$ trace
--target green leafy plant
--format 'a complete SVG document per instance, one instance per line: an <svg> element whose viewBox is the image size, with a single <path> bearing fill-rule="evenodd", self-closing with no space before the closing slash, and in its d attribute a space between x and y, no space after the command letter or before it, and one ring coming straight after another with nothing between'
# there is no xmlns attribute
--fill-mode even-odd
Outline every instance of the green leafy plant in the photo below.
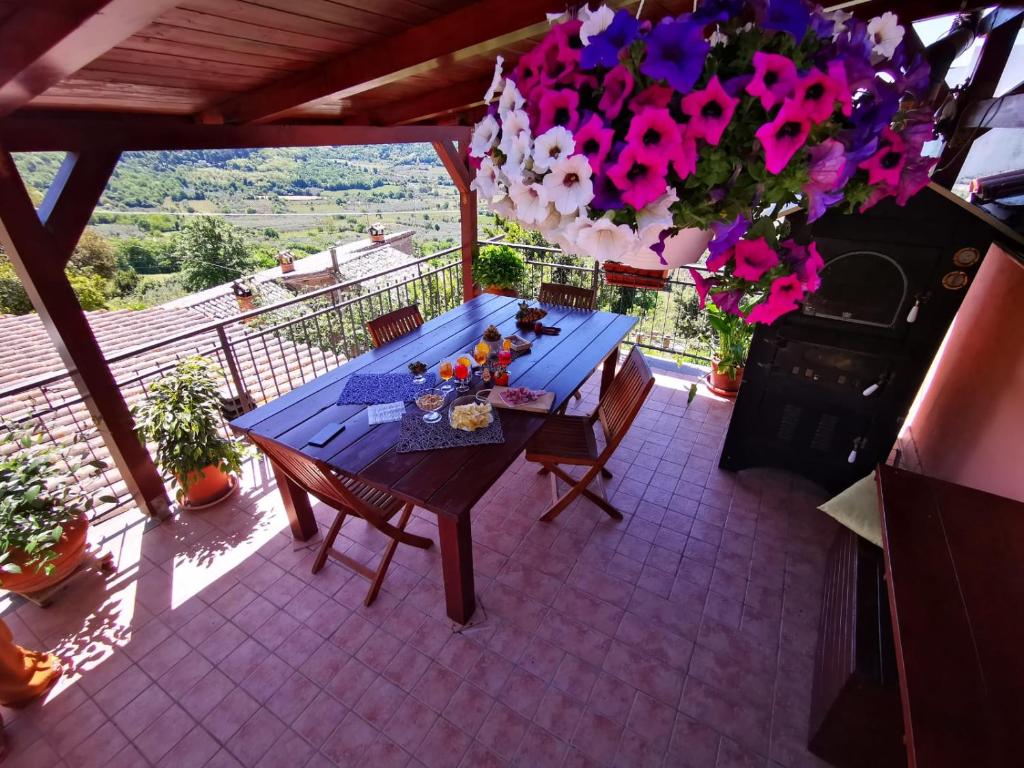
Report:
<svg viewBox="0 0 1024 768"><path fill-rule="evenodd" d="M486 246L482 248L474 266L474 278L482 286L496 286L502 289L516 289L526 278L526 268L522 259L514 249L508 246Z"/></svg>
<svg viewBox="0 0 1024 768"><path fill-rule="evenodd" d="M155 460L168 475L179 500L183 499L189 488L198 478L190 475L212 465L224 472L238 472L246 452L240 444L222 436L219 429L221 403L216 370L210 361L200 356L193 356L183 360L169 373L151 386L148 399L134 408L138 435L143 442L155 444Z"/></svg>
<svg viewBox="0 0 1024 768"><path fill-rule="evenodd" d="M23 569L30 568L50 574L57 554L55 548L63 535L65 527L92 509L97 500L107 501L109 497L100 497L96 491L86 491L81 481L98 473L106 466L97 460L79 461L84 451L75 449L75 443L60 445L44 441L43 436L30 424L18 427L0 426L0 587L3 573L21 573Z"/></svg>
<svg viewBox="0 0 1024 768"><path fill-rule="evenodd" d="M736 378L739 369L745 365L755 325L746 323L743 318L724 312L715 305L708 304L708 319L714 335L715 351L718 372L730 378Z"/></svg>

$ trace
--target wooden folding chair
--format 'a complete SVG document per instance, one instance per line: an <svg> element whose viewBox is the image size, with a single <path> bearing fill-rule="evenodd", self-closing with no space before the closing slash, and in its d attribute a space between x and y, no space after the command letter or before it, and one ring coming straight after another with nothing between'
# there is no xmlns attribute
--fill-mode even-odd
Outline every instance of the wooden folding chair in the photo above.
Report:
<svg viewBox="0 0 1024 768"><path fill-rule="evenodd" d="M424 321L417 305L410 305L380 316L368 322L367 327L375 346L379 348L383 345L406 334L423 325Z"/></svg>
<svg viewBox="0 0 1024 768"><path fill-rule="evenodd" d="M596 289L592 289L561 284L545 282L541 284L538 299L539 303L546 303L570 308L592 310L596 308ZM581 393L577 390L571 395L578 401L582 399ZM565 407L564 405L558 413L564 413Z"/></svg>
<svg viewBox="0 0 1024 768"><path fill-rule="evenodd" d="M539 474L551 473L554 503L540 519L547 522L555 519L573 500L582 495L594 502L613 518L621 520L622 514L603 496L590 490L589 485L600 474L610 477L605 465L620 443L640 410L654 384L654 377L639 349L634 347L591 416L550 415L543 426L526 446L526 460L542 464ZM582 478L578 480L560 468L560 463L588 467ZM604 449L599 452L593 425L597 420L602 426L606 442ZM565 495L558 496L558 479L564 480L571 487Z"/></svg>
<svg viewBox="0 0 1024 768"><path fill-rule="evenodd" d="M397 546L400 542L425 549L433 545L431 540L404 531L413 510L413 503L405 503L389 494L355 480L339 477L325 463L309 457L281 443L251 434L250 439L296 484L338 512L318 552L312 568L312 573L318 573L329 555L372 583L363 604L370 606L377 596ZM333 546L345 519L349 515L359 517L391 539L387 546L376 571L336 550ZM396 526L389 522L400 509L401 515Z"/></svg>
<svg viewBox="0 0 1024 768"><path fill-rule="evenodd" d="M540 289L538 297L538 302L579 309L593 310L596 306L596 289L578 287L556 283L542 283Z"/></svg>

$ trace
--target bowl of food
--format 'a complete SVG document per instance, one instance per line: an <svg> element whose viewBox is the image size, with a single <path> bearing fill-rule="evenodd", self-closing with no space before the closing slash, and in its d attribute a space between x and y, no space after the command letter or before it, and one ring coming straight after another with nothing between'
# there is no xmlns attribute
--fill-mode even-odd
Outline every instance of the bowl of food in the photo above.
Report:
<svg viewBox="0 0 1024 768"><path fill-rule="evenodd" d="M492 406L488 403L480 403L474 395L458 397L453 401L449 409L449 421L452 427L463 431L472 432L490 425L493 421L493 415Z"/></svg>
<svg viewBox="0 0 1024 768"><path fill-rule="evenodd" d="M519 308L515 317L517 326L526 329L530 329L534 327L535 323L545 317L548 313L543 308L537 307L532 307L525 301L519 303Z"/></svg>
<svg viewBox="0 0 1024 768"><path fill-rule="evenodd" d="M444 407L445 401L445 394L440 388L431 388L424 390L418 394L415 400L415 404L420 410L424 412L423 421L430 423L437 423L441 418L438 412Z"/></svg>
<svg viewBox="0 0 1024 768"><path fill-rule="evenodd" d="M412 379L415 384L420 385L425 383L428 366L419 360L408 365L409 370L412 375Z"/></svg>

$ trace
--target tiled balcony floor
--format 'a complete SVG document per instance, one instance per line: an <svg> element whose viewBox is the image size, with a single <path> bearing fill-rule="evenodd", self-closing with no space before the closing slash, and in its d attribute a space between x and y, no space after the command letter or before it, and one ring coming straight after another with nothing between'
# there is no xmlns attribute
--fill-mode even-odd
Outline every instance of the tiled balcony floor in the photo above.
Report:
<svg viewBox="0 0 1024 768"><path fill-rule="evenodd" d="M612 464L614 499L627 516L617 523L584 499L551 524L536 522L549 499L549 483L521 458L478 506L474 519L479 624L456 632L444 616L438 549L399 548L379 599L369 610L360 605L368 584L331 561L318 576L309 573L313 550L293 550L275 490L257 460L249 462L242 494L219 509L180 516L141 535L145 521L125 516L102 532L119 562L117 574L81 577L51 609L22 605L4 615L21 645L55 649L78 668L44 699L21 711L3 710L11 753L5 768L84 766L267 767L376 766L687 766L819 766L805 749L811 674L825 553L834 524L814 508L821 496L803 480L779 472L759 470L730 475L714 467L731 405L702 393L686 408L687 380L658 371L658 385ZM383 546L377 532L346 523L349 553L368 558ZM420 512L413 528L437 541L433 516ZM581 410L593 406L595 384L588 384Z"/></svg>

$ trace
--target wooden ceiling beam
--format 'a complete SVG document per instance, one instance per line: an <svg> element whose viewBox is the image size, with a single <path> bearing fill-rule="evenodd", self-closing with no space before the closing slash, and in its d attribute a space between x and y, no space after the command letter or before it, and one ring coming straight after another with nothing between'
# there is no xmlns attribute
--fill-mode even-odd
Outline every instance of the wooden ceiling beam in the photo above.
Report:
<svg viewBox="0 0 1024 768"><path fill-rule="evenodd" d="M38 210L39 217L54 239L55 250L66 266L107 184L120 157L120 152L113 150L68 153Z"/></svg>
<svg viewBox="0 0 1024 768"><path fill-rule="evenodd" d="M240 123L272 121L303 105L329 96L341 99L383 86L410 76L421 75L469 58L499 52L520 41L545 32L548 28L545 12L565 11L565 0L480 0L473 4L305 71L299 72L225 101L211 110L222 115L225 122ZM619 0L611 5L629 5L637 0Z"/></svg>
<svg viewBox="0 0 1024 768"><path fill-rule="evenodd" d="M60 2L24 2L0 28L0 117L13 112L149 24L169 8L174 6L177 0L64 0Z"/></svg>
<svg viewBox="0 0 1024 768"><path fill-rule="evenodd" d="M0 120L0 142L11 151L146 151L202 149L255 148L416 143L431 143L444 140L459 141L468 139L471 128L460 126L411 125L407 126L381 126L318 124L234 125L199 124L179 118L126 115L110 117L79 117L66 111L52 114L18 115Z"/></svg>
<svg viewBox="0 0 1024 768"><path fill-rule="evenodd" d="M377 125L399 125L412 124L428 120L440 120L458 114L472 108L484 105L483 97L492 78L488 77L454 85L422 96L386 104L366 114L346 121Z"/></svg>

